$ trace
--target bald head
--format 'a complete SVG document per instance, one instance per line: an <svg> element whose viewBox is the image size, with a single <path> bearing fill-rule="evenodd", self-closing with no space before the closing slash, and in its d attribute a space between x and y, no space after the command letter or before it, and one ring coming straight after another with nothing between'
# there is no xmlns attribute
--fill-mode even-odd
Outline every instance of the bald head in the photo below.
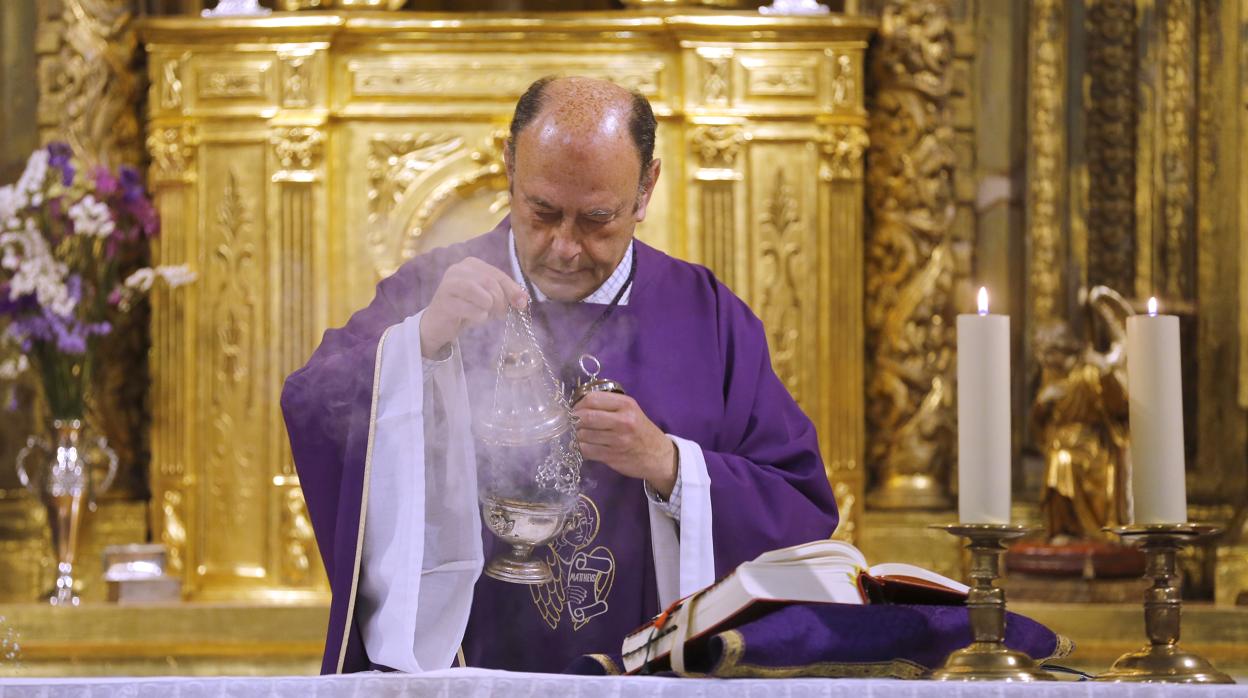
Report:
<svg viewBox="0 0 1248 698"><path fill-rule="evenodd" d="M644 96L605 80L576 76L572 77L543 77L529 87L517 103L511 124L508 146L513 163L520 134L531 128L536 141L543 147L604 144L620 140L630 141L637 156L640 187L646 188L645 176L653 158L656 123L651 106Z"/></svg>

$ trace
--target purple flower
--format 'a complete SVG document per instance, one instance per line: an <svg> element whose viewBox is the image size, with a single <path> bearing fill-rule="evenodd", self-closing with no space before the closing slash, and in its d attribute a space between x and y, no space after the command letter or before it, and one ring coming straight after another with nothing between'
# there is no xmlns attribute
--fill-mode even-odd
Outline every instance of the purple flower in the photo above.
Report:
<svg viewBox="0 0 1248 698"><path fill-rule="evenodd" d="M141 176L138 170L132 167L123 165L119 169L119 181L123 191L123 198L128 204L146 198L143 184Z"/></svg>
<svg viewBox="0 0 1248 698"><path fill-rule="evenodd" d="M93 174L96 191L104 198L110 197L119 191L119 182L106 167L101 166L94 169Z"/></svg>
<svg viewBox="0 0 1248 698"><path fill-rule="evenodd" d="M82 300L82 280L80 275L76 274L70 274L66 280L66 288L70 297L76 303Z"/></svg>
<svg viewBox="0 0 1248 698"><path fill-rule="evenodd" d="M62 173L62 184L67 187L72 183L75 172L72 162L73 153L71 148L65 142L52 142L47 147L49 155L49 166L60 169Z"/></svg>
<svg viewBox="0 0 1248 698"><path fill-rule="evenodd" d="M122 299L122 292L120 287L112 289L107 298L108 305L116 306L120 304Z"/></svg>
<svg viewBox="0 0 1248 698"><path fill-rule="evenodd" d="M0 315L6 315L12 317L16 317L24 313L34 311L37 307L37 303L33 294L26 294L16 299L10 299L11 291L9 283L0 284Z"/></svg>

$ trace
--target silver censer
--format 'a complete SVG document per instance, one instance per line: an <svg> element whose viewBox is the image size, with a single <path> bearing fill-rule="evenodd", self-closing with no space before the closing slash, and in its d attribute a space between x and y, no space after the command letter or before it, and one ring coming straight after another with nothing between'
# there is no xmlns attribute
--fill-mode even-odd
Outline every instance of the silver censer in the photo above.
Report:
<svg viewBox="0 0 1248 698"><path fill-rule="evenodd" d="M509 551L490 560L483 571L491 578L520 584L540 584L553 581L553 574L546 561L532 557L534 549L554 539L565 530L573 514L579 494L582 459L576 437L569 402L536 341L529 312L512 310L507 317L497 365L494 399L487 413L477 419L479 494L485 524L493 534L510 546Z"/></svg>

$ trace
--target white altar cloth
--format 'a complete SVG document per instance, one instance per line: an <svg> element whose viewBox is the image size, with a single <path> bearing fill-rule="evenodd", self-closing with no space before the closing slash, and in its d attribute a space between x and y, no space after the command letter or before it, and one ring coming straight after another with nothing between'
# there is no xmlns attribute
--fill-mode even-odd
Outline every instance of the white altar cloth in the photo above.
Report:
<svg viewBox="0 0 1248 698"><path fill-rule="evenodd" d="M1248 696L1248 684L1229 686L1199 686L1098 683L1066 681L1042 684L976 683L948 683L875 679L688 679L649 677L589 677L519 673L468 668L444 670L417 675L372 673L319 677L22 678L0 680L0 698L136 698L154 696L165 698L215 698L220 696L270 698L396 698L403 697L472 698L496 695L507 698L756 698L769 695L790 698L864 698L902 696L909 698L997 698L1020 695L1029 698L1164 698Z"/></svg>

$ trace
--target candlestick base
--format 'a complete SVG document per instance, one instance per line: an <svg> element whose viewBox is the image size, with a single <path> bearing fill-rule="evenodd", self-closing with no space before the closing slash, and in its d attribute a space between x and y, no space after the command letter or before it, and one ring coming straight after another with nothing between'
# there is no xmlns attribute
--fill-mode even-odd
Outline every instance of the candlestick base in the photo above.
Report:
<svg viewBox="0 0 1248 698"><path fill-rule="evenodd" d="M1005 617L1005 593L993 583L1000 575L1000 561L1005 541L1023 536L1035 530L1031 527L1006 524L954 524L931 526L968 539L968 548L972 555L971 575L972 583L966 602L974 641L967 647L952 653L941 667L930 674L930 679L963 681L980 680L1029 681L1054 680L1053 676L1039 667L1033 659L1024 653L1009 649L1004 643Z"/></svg>
<svg viewBox="0 0 1248 698"><path fill-rule="evenodd" d="M1183 523L1179 524L1140 524L1106 529L1129 541L1138 540L1146 558L1146 577L1151 577L1154 585L1145 592L1144 603L1145 623L1150 645L1139 651L1128 653L1119 658L1107 672L1097 677L1097 681L1128 682L1204 683L1235 683L1230 677L1214 668L1208 661L1179 647L1181 607L1181 592L1177 577L1177 554L1180 548L1217 531L1213 526Z"/></svg>

